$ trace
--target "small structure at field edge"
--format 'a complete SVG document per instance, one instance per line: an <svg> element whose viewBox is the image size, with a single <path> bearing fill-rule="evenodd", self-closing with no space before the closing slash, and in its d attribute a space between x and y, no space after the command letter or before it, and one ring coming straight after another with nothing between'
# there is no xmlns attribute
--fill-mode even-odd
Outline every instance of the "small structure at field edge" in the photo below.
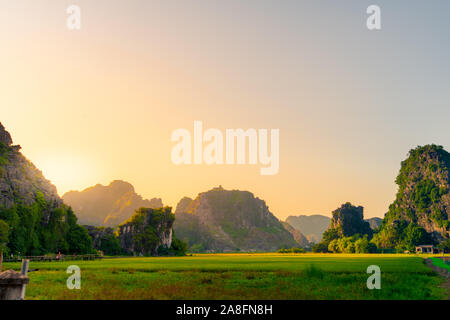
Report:
<svg viewBox="0 0 450 320"><path fill-rule="evenodd" d="M22 265L22 269L21 273L17 272L13 270L9 270L0 273L0 300L23 300L25 296L25 290L26 286L29 282L29 279L27 275L28 271L29 260L23 260Z"/></svg>
<svg viewBox="0 0 450 320"><path fill-rule="evenodd" d="M420 246L416 246L416 253L419 254L431 254L436 253L439 251L432 245L418 245Z"/></svg>

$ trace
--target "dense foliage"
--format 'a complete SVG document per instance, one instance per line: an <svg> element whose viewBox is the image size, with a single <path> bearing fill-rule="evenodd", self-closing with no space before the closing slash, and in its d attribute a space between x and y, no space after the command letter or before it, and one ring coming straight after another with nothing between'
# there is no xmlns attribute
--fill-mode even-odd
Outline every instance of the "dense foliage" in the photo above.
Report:
<svg viewBox="0 0 450 320"><path fill-rule="evenodd" d="M8 240L9 230L9 226L4 220L0 220L0 250L5 250L6 248L6 244Z"/></svg>
<svg viewBox="0 0 450 320"><path fill-rule="evenodd" d="M171 235L171 230L176 217L171 211L171 207L165 207L156 209L146 208L139 208L133 216L119 227L122 233L118 236L122 238L124 247L133 247L132 252L146 255L185 255L187 248L187 244ZM168 237L169 232L172 237L171 246L167 247L162 241L161 236ZM130 228L134 231L131 234L123 232L124 228Z"/></svg>
<svg viewBox="0 0 450 320"><path fill-rule="evenodd" d="M448 239L447 239L443 241L438 245L438 249L447 253L450 252L450 238Z"/></svg>
<svg viewBox="0 0 450 320"><path fill-rule="evenodd" d="M0 221L2 221L3 229L5 229L5 224L8 226L7 249L11 254L32 255L39 255L58 252L65 253L88 253L92 251L92 246L91 239L85 230L77 224L77 219L71 208L63 205L58 207L53 207L45 201L43 195L38 191L36 194L36 202L30 206L23 205L18 202L12 208L0 208ZM4 232L0 231L2 233L4 238Z"/></svg>
<svg viewBox="0 0 450 320"><path fill-rule="evenodd" d="M317 253L324 253L328 252L328 243L326 242L319 242L321 243L314 244L312 248L312 252Z"/></svg>
<svg viewBox="0 0 450 320"><path fill-rule="evenodd" d="M84 226L91 237L93 241L93 248L102 252L106 255L121 255L123 252L118 238L113 229L108 227L104 227Z"/></svg>
<svg viewBox="0 0 450 320"><path fill-rule="evenodd" d="M306 253L306 250L302 248L294 247L292 248L282 248L278 250L277 249L277 253Z"/></svg>
<svg viewBox="0 0 450 320"><path fill-rule="evenodd" d="M374 253L377 249L376 245L369 240L373 237L373 232L368 222L363 219L363 208L354 206L351 203L347 202L333 212L333 214L329 228L324 233L321 242L312 247L313 252L355 253Z"/></svg>
<svg viewBox="0 0 450 320"><path fill-rule="evenodd" d="M158 255L161 256L185 256L187 252L188 248L188 244L174 237L171 244L170 248L167 249L166 247L162 246L161 245L158 249Z"/></svg>
<svg viewBox="0 0 450 320"><path fill-rule="evenodd" d="M329 252L340 253L376 253L377 249L376 244L369 242L367 235L360 237L359 235L355 235L351 237L344 237L332 240L329 244L327 248Z"/></svg>

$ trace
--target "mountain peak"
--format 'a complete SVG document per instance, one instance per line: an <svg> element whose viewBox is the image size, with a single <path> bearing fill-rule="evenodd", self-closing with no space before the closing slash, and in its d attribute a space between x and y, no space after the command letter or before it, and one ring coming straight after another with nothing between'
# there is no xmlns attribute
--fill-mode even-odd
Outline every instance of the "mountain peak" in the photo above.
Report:
<svg viewBox="0 0 450 320"><path fill-rule="evenodd" d="M406 160L402 161L400 171L396 179L398 190L396 198L389 208L385 216L380 233L376 235L377 245L382 248L398 247L408 250L413 250L415 245L431 242L438 243L443 240L448 239L450 235L450 154L442 146L432 145L419 146L410 151Z"/></svg>
<svg viewBox="0 0 450 320"><path fill-rule="evenodd" d="M2 143L6 145L7 146L11 146L13 142L10 134L5 128L0 121L0 143Z"/></svg>
<svg viewBox="0 0 450 320"><path fill-rule="evenodd" d="M120 193L135 192L135 188L134 187L131 183L121 180L113 180L108 186L116 192Z"/></svg>
<svg viewBox="0 0 450 320"><path fill-rule="evenodd" d="M115 180L106 186L99 184L81 191L72 191L63 195L64 202L71 206L82 224L97 226L106 226L110 227L118 225L132 216L135 210L142 207L149 208L157 208L164 207L161 198L155 198L148 200L136 193L133 185L125 181L119 180Z"/></svg>
<svg viewBox="0 0 450 320"><path fill-rule="evenodd" d="M19 202L25 205L32 205L36 200L38 194L43 196L43 199L53 206L59 206L62 202L56 191L56 187L49 182L43 175L41 171L37 168L20 152L20 146L12 146L13 142L11 136L0 122L0 206L8 208L12 207Z"/></svg>
<svg viewBox="0 0 450 320"><path fill-rule="evenodd" d="M290 247L298 246L299 244L294 237L270 211L264 201L254 196L251 192L236 190L226 190L222 188L214 188L208 191L200 193L195 199L183 198L177 206L174 228L175 232L180 239L187 241L192 250L221 252L238 250L247 251L275 251L283 246Z"/></svg>

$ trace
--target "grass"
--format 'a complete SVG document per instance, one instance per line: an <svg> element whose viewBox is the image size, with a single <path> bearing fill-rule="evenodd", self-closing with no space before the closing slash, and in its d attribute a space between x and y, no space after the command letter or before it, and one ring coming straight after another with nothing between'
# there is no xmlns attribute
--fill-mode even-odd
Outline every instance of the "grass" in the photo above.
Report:
<svg viewBox="0 0 450 320"><path fill-rule="evenodd" d="M433 263L433 265L438 266L438 267L446 269L450 271L450 266L449 264L444 262L443 260L438 258L432 257L431 259Z"/></svg>
<svg viewBox="0 0 450 320"><path fill-rule="evenodd" d="M297 254L202 254L186 257L121 258L96 261L46 262L30 262L30 269L40 269L29 273L30 283L27 287L27 299L228 299L444 299L446 294L441 286L442 280L423 263L423 258L416 256L393 255ZM68 276L66 272L67 266L75 264L81 268L82 286L81 290L70 290L65 286ZM381 270L381 290L368 290L366 284L369 275L365 272L369 265L378 265ZM20 269L20 263L6 263L4 269Z"/></svg>

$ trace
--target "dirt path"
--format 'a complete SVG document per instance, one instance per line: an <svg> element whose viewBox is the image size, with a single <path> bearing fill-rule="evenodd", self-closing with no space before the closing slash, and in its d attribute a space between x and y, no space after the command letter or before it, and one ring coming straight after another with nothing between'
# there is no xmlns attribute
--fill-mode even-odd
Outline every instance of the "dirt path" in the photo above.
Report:
<svg viewBox="0 0 450 320"><path fill-rule="evenodd" d="M446 292L447 300L450 300L450 272L447 270L434 265L433 264L432 260L428 258L429 259L425 259L427 266L428 266L434 271L440 275L445 280L443 284L440 286L444 288Z"/></svg>

